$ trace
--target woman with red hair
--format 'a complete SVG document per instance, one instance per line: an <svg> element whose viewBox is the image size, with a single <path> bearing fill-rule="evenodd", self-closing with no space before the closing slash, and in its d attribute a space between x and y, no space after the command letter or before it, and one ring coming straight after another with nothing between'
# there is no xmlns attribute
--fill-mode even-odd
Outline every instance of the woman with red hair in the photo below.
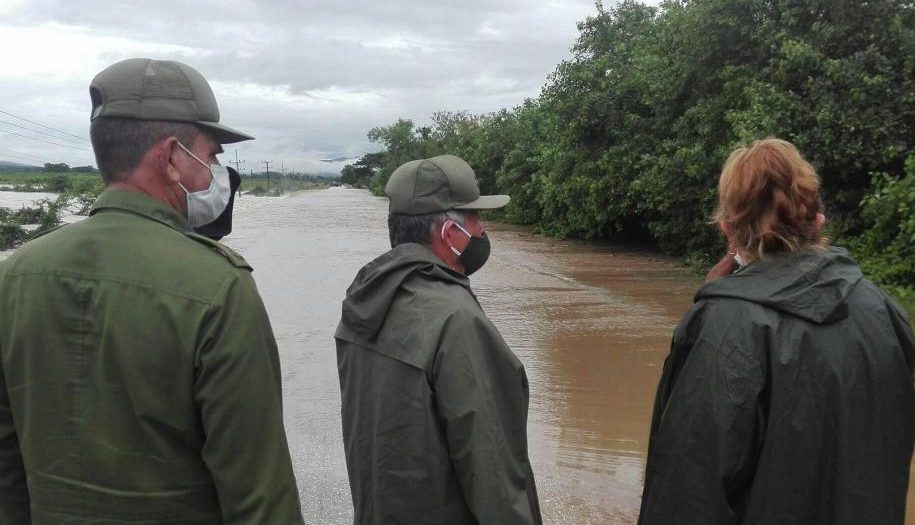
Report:
<svg viewBox="0 0 915 525"><path fill-rule="evenodd" d="M719 179L719 205L714 219L729 242L729 254L715 266L676 330L658 389L652 425L640 524L902 525L905 518L906 495L913 447L915 396L913 389L913 357L915 346L911 326L903 310L866 279L845 250L829 246L821 231L825 220L816 172L791 143L767 138L732 152Z"/></svg>

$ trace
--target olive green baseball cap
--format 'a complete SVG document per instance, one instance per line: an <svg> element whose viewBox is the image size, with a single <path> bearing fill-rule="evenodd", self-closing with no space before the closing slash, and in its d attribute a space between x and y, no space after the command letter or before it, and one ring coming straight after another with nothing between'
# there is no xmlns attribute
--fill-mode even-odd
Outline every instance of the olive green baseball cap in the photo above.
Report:
<svg viewBox="0 0 915 525"><path fill-rule="evenodd" d="M121 118L192 123L212 133L220 144L227 144L255 138L219 123L219 112L215 96L207 81L197 70L185 64L175 61L134 58L117 62L99 73L92 81L89 88L92 104L91 121L101 118Z"/></svg>
<svg viewBox="0 0 915 525"><path fill-rule="evenodd" d="M410 215L419 215L454 210L477 210L496 209L504 207L510 200L509 195L491 195L481 196L475 174L468 163L455 155L440 155L432 158L410 161L397 168L389 179L384 191L389 198L389 212L393 214Z"/></svg>

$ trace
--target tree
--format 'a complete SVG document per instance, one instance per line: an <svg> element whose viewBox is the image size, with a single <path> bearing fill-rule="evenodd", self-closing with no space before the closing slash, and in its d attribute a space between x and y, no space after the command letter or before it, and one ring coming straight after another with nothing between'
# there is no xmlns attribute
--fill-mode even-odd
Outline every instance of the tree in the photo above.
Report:
<svg viewBox="0 0 915 525"><path fill-rule="evenodd" d="M53 163L45 163L43 170L44 172L55 173L66 172L70 171L69 166L65 163L61 163L57 164Z"/></svg>
<svg viewBox="0 0 915 525"><path fill-rule="evenodd" d="M385 156L384 152L367 153L354 164L344 166L341 172L341 182L360 188L368 188L371 180L383 167Z"/></svg>

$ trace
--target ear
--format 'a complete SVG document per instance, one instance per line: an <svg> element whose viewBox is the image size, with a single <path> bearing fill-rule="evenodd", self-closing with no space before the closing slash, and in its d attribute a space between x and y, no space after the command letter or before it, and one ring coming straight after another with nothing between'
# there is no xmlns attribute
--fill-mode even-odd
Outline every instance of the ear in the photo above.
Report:
<svg viewBox="0 0 915 525"><path fill-rule="evenodd" d="M178 145L178 138L171 136L160 142L159 149L159 163L161 171L168 181L176 184L180 179L181 174L177 167L178 163L182 161L181 156L184 153Z"/></svg>
<svg viewBox="0 0 915 525"><path fill-rule="evenodd" d="M814 222L815 227L817 232L821 231L826 222L826 216L822 213L817 213Z"/></svg>
<svg viewBox="0 0 915 525"><path fill-rule="evenodd" d="M443 262L448 266L459 271L464 270L457 258L450 249L450 246L454 246L454 242L450 238L455 228L450 227L449 221L445 221L441 226L433 226L432 229L431 241L427 247Z"/></svg>
<svg viewBox="0 0 915 525"><path fill-rule="evenodd" d="M442 226L434 233L445 246L453 246L455 241L451 238L455 229L451 226L455 223L449 219L442 223Z"/></svg>

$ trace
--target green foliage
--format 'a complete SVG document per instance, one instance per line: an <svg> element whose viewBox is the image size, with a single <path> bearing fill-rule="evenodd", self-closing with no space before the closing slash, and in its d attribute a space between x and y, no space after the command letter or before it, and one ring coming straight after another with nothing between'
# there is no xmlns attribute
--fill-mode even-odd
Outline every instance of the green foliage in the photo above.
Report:
<svg viewBox="0 0 915 525"><path fill-rule="evenodd" d="M65 163L45 163L43 167L43 171L50 173L61 173L70 171L70 167Z"/></svg>
<svg viewBox="0 0 915 525"><path fill-rule="evenodd" d="M103 184L98 174L69 173L71 174L24 172L1 172L0 177L0 184L13 186L5 191L47 192L58 193L80 191L93 191L97 194L101 192Z"/></svg>
<svg viewBox="0 0 915 525"><path fill-rule="evenodd" d="M861 216L868 228L854 240L853 245L859 255L859 261L866 272L877 281L915 290L915 153L908 158L906 165L906 175L900 179L885 173L874 174L871 191L862 199Z"/></svg>
<svg viewBox="0 0 915 525"><path fill-rule="evenodd" d="M11 249L26 241L60 225L60 213L67 205L70 198L64 194L55 199L43 199L37 202L35 207L22 207L16 211L0 208L0 249ZM32 227L25 229L27 225Z"/></svg>
<svg viewBox="0 0 915 525"><path fill-rule="evenodd" d="M99 177L88 178L72 179L69 187L63 194L67 200L67 206L75 206L75 214L80 215L87 215L96 199L105 188Z"/></svg>
<svg viewBox="0 0 915 525"><path fill-rule="evenodd" d="M17 224L0 221L0 249L7 250L16 246L25 240L28 234L24 228Z"/></svg>
<svg viewBox="0 0 915 525"><path fill-rule="evenodd" d="M39 206L39 213L36 221L38 226L32 233L30 237L37 236L47 231L57 227L61 224L60 216L62 210L66 208L69 198L67 195L62 195L55 199L43 199L38 202Z"/></svg>
<svg viewBox="0 0 915 525"><path fill-rule="evenodd" d="M41 199L33 207L23 207L14 211L0 208L0 250L13 248L24 242L60 225L62 213L67 210L80 214L87 214L91 206L103 189L103 185L98 175L75 175L51 173L10 172L0 175L0 183L12 185L14 191L43 192L58 193L58 197Z"/></svg>
<svg viewBox="0 0 915 525"><path fill-rule="evenodd" d="M596 14L579 23L579 35L570 58L559 64L537 99L487 115L442 112L434 115L427 127L403 119L369 131L369 138L385 148L373 158L371 186L379 194L392 171L403 162L443 153L459 154L475 168L483 192L510 193L512 200L501 218L533 226L551 235L597 239L651 241L670 253L688 255L691 260L716 260L723 247L721 236L707 223L716 203L717 178L724 160L733 148L759 138L777 136L794 142L820 173L833 239L851 246L870 276L886 285L910 290L915 273L915 258L911 206L912 155L915 150L915 4L908 0L667 0L657 8L626 0L612 7L596 3Z"/></svg>
<svg viewBox="0 0 915 525"><path fill-rule="evenodd" d="M385 153L368 153L361 158L353 165L346 165L341 171L341 182L357 188L368 188L373 177L380 172L384 165Z"/></svg>
<svg viewBox="0 0 915 525"><path fill-rule="evenodd" d="M381 169L374 174L370 182L370 190L377 195L383 194L383 188L391 174L401 164L418 157L413 122L409 120L399 119L392 125L385 127L376 127L369 131L368 138L374 142L381 143L386 147L383 157L379 159Z"/></svg>

